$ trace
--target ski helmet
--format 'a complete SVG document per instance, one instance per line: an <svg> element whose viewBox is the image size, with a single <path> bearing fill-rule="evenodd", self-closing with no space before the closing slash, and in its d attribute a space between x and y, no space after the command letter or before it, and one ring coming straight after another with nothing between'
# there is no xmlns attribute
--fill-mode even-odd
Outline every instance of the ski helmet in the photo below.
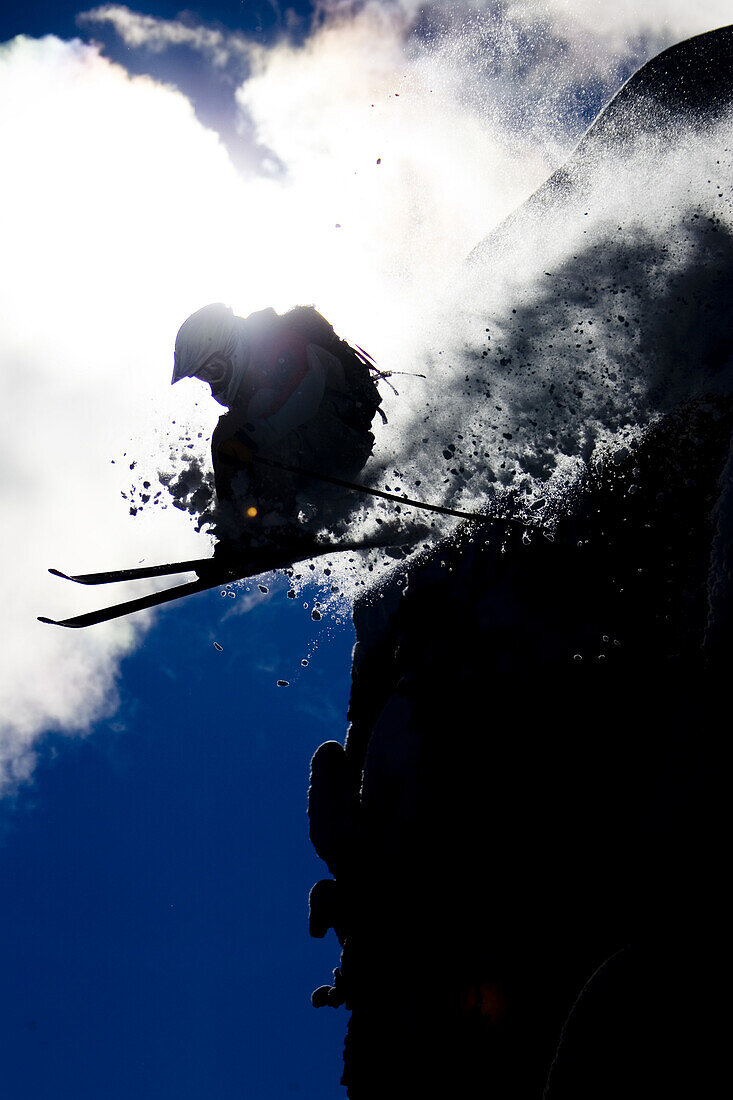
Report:
<svg viewBox="0 0 733 1100"><path fill-rule="evenodd" d="M237 325L232 309L221 303L214 303L203 307L190 315L180 328L176 338L174 356L174 365L171 385L183 378L195 376L207 359L215 352L220 352L231 358L237 344Z"/></svg>

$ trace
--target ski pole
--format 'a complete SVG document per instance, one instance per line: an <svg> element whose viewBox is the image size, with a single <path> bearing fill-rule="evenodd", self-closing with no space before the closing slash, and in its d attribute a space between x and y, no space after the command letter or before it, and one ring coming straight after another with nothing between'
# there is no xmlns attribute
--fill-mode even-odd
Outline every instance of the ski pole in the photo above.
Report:
<svg viewBox="0 0 733 1100"><path fill-rule="evenodd" d="M467 520L477 523L499 523L524 527L529 526L516 519L459 510L420 501L349 481L333 476L282 463L256 454L251 454L251 461L287 472L305 476L354 491L386 499L403 505L415 507L420 509Z"/></svg>

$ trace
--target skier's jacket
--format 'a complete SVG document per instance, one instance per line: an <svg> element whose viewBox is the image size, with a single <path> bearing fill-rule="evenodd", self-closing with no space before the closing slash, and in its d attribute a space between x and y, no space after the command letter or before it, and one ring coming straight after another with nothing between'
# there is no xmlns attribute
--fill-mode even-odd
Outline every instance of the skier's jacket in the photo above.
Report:
<svg viewBox="0 0 733 1100"><path fill-rule="evenodd" d="M217 494L220 500L233 498L232 479L245 467L256 471L250 460L253 454L344 477L352 477L362 468L371 453L374 441L370 426L381 399L366 357L336 335L331 325L312 307L297 307L280 317L270 308L250 315L243 323L248 330L249 362L229 411L219 419L212 438L212 456Z"/></svg>

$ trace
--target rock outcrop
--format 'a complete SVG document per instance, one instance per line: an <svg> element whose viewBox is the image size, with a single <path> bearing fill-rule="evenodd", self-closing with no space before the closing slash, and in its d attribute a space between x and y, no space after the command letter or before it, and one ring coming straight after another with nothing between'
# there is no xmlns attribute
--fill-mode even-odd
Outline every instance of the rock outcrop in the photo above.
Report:
<svg viewBox="0 0 733 1100"><path fill-rule="evenodd" d="M314 758L309 805L313 843L335 878L314 888L312 919L316 935L335 926L343 949L333 988L320 990L316 1002L350 1008L343 1079L352 1100L423 1095L428 1086L449 1089L452 1096L541 1097L549 1076L548 1100L597 1096L701 1095L689 1083L712 1060L713 1006L722 943L724 764L730 629L710 600L720 581L712 548L718 533L733 421L731 400L695 400L660 423L637 448L589 476L550 541L540 531L474 532L395 572L384 591L355 607L357 642L346 745L324 744ZM640 1059L657 1083L651 1094L632 1068Z"/></svg>
<svg viewBox="0 0 733 1100"><path fill-rule="evenodd" d="M314 993L314 1003L350 1010L343 1079L352 1100L404 1100L439 1091L456 1098L587 1100L709 1097L723 1046L718 1001L725 947L726 737L732 636L733 432L733 241L730 181L731 27L668 50L633 78L598 120L567 165L472 255L466 335L446 409L464 404L478 447L446 455L457 487L516 506L524 524L469 529L396 567L382 588L355 606L356 641L347 741L322 745L313 759L309 807L312 841L332 875L312 892L311 927L316 936L334 927L343 951L332 983ZM537 484L576 463L558 514L545 514ZM684 122L694 156L670 148ZM492 413L482 428L481 401Z"/></svg>

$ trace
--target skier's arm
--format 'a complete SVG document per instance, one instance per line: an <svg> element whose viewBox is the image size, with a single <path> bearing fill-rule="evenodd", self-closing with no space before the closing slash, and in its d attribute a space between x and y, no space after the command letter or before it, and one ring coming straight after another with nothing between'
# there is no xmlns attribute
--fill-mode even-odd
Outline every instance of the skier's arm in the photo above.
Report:
<svg viewBox="0 0 733 1100"><path fill-rule="evenodd" d="M224 457L229 460L241 466L247 466L252 460L253 452L252 448L248 446L236 435L219 444L218 451L220 457Z"/></svg>
<svg viewBox="0 0 733 1100"><path fill-rule="evenodd" d="M211 448L216 493L219 500L227 500L233 498L232 479L251 462L253 452L247 436L237 428L236 421L232 420L231 413L220 418L213 434Z"/></svg>

